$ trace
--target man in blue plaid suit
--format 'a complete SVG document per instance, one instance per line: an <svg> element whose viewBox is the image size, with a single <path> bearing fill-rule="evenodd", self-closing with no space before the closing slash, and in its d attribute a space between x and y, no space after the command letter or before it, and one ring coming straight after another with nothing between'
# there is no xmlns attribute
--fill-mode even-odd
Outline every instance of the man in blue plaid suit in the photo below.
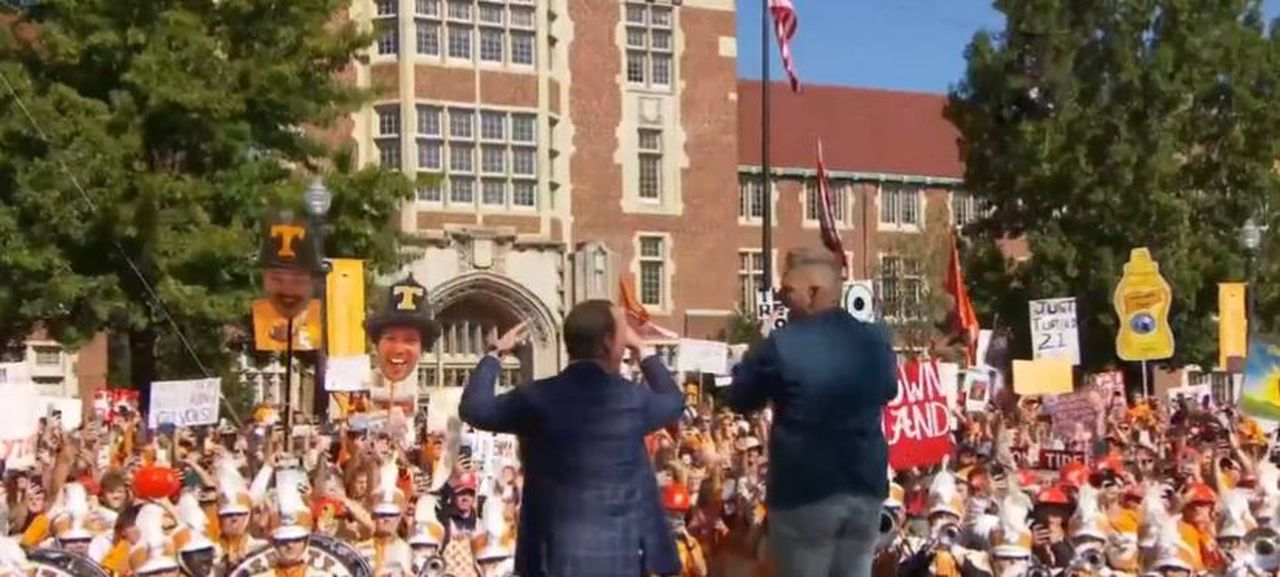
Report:
<svg viewBox="0 0 1280 577"><path fill-rule="evenodd" d="M462 420L481 430L517 434L525 478L517 540L516 573L523 577L634 577L678 574L682 568L660 504L657 480L643 443L647 434L677 421L684 410L684 397L660 358L641 355L642 342L626 322L624 310L603 299L578 303L565 320L564 339L570 363L560 374L495 396L495 383L502 367L500 358L526 339L523 322L490 345L490 353L478 365L464 391L458 411ZM638 385L619 375L624 351L628 350L638 359L647 387Z"/></svg>

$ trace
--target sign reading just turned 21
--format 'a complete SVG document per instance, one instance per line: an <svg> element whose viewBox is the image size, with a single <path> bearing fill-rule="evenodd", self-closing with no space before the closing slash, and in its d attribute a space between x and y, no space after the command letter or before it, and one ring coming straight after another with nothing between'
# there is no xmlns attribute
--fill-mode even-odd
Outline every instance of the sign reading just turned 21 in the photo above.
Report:
<svg viewBox="0 0 1280 577"><path fill-rule="evenodd" d="M1148 248L1136 248L1131 251L1129 262L1124 265L1123 276L1115 290L1113 303L1120 321L1116 341L1117 356L1126 361L1148 361L1166 359L1173 356L1175 347L1174 338L1168 319L1172 296L1170 287L1160 273L1158 264L1151 256Z"/></svg>

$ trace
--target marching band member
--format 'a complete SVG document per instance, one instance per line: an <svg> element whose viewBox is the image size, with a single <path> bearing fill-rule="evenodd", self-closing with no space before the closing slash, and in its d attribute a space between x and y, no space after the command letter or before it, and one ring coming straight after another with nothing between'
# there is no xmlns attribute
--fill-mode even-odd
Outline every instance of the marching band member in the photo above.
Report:
<svg viewBox="0 0 1280 577"><path fill-rule="evenodd" d="M935 577L955 577L975 575L990 575L989 561L984 553L965 548L960 542L962 535L960 523L965 515L964 503L957 489L955 476L947 468L947 459L934 477L929 489L928 502L930 540L913 557L905 562L902 571L905 575L929 575Z"/></svg>
<svg viewBox="0 0 1280 577"><path fill-rule="evenodd" d="M998 527L992 532L991 565L993 577L1022 577L1030 570L1032 561L1032 536L1027 521L1031 510L1031 501L1026 495L1019 493L1010 493L1001 501Z"/></svg>
<svg viewBox="0 0 1280 577"><path fill-rule="evenodd" d="M1156 535L1155 545L1156 555L1147 572L1165 577L1191 577L1199 572L1196 568L1198 552L1189 544L1184 541L1175 522L1161 523Z"/></svg>
<svg viewBox="0 0 1280 577"><path fill-rule="evenodd" d="M297 471L287 470L279 473L275 492L276 500L276 526L271 535L272 550L269 557L269 563L275 577L326 577L326 572L308 566L308 548L312 525L310 511L301 494L301 487L305 478Z"/></svg>
<svg viewBox="0 0 1280 577"><path fill-rule="evenodd" d="M1070 538L1073 548L1073 559L1067 574L1078 576L1091 576L1110 573L1106 551L1113 530L1099 502L1100 498L1099 491L1087 482L1079 488L1077 508L1069 524Z"/></svg>
<svg viewBox="0 0 1280 577"><path fill-rule="evenodd" d="M216 564L227 572L253 551L267 543L253 537L248 532L251 510L255 503L251 495L249 487L231 459L222 459L216 466L215 478L217 482L219 495L218 516L218 534L216 540Z"/></svg>
<svg viewBox="0 0 1280 577"><path fill-rule="evenodd" d="M77 554L88 555L90 551L90 544L95 535L87 526L90 521L90 505L87 493L83 485L79 483L67 483L63 488L58 508L52 517L52 526L55 540L60 548Z"/></svg>
<svg viewBox="0 0 1280 577"><path fill-rule="evenodd" d="M443 571L444 565L443 560L439 555L445 534L445 526L439 522L437 510L438 500L432 493L419 494L415 508L413 528L408 543L411 549L413 575L420 575L424 574L428 566L437 567L439 572Z"/></svg>
<svg viewBox="0 0 1280 577"><path fill-rule="evenodd" d="M153 504L144 504L139 510L135 524L138 531L139 540L130 552L129 563L133 577L179 577L180 568L177 562L173 543L163 527L167 513L161 506Z"/></svg>
<svg viewBox="0 0 1280 577"><path fill-rule="evenodd" d="M396 534L404 508L405 494L395 485L399 470L393 461L382 464L378 472L378 485L374 493L375 503L372 510L375 528L373 536L359 546L359 550L369 561L375 576L402 577L411 569L412 561L409 545Z"/></svg>
<svg viewBox="0 0 1280 577"><path fill-rule="evenodd" d="M182 573L187 577L212 577L218 553L216 545L206 537L205 533L208 521L197 496L191 492L184 492L179 500L177 508L178 516L182 526L174 537L175 545L178 550L178 560Z"/></svg>
<svg viewBox="0 0 1280 577"><path fill-rule="evenodd" d="M478 537L479 526L475 508L476 492L476 480L473 473L467 472L456 476L450 484L451 492L451 503L445 525L446 529L443 549L441 554L445 561L447 572L457 577L481 577L475 558L475 547L473 539Z"/></svg>
<svg viewBox="0 0 1280 577"><path fill-rule="evenodd" d="M506 518L506 502L495 496L490 496L486 500L482 517L484 532L482 536L483 546L476 554L476 559L483 577L508 577L514 573L515 532Z"/></svg>

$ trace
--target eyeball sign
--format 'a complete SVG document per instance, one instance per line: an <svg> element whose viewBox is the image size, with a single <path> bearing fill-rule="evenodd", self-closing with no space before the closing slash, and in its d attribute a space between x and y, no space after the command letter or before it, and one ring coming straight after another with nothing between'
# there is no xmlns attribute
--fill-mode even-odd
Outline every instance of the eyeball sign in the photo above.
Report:
<svg viewBox="0 0 1280 577"><path fill-rule="evenodd" d="M856 281L845 284L843 298L844 307L855 319L867 323L875 323L875 313L873 303L874 293L871 281Z"/></svg>
<svg viewBox="0 0 1280 577"><path fill-rule="evenodd" d="M952 451L950 411L947 402L947 395L935 361L912 361L898 364L898 396L885 407L882 426L889 449L890 465L896 470L931 465L939 462Z"/></svg>

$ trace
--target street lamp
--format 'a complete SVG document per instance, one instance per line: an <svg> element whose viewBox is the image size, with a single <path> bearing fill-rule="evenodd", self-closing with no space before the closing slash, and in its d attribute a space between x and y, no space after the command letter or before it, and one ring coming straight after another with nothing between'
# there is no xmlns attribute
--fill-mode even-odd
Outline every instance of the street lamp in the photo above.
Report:
<svg viewBox="0 0 1280 577"><path fill-rule="evenodd" d="M1252 332L1256 303L1256 271L1255 260L1262 243L1262 234L1266 231L1266 227L1258 225L1254 218L1249 217L1239 231L1239 239L1246 251L1247 297L1247 315L1246 320L1248 331Z"/></svg>
<svg viewBox="0 0 1280 577"><path fill-rule="evenodd" d="M325 378L329 340L327 329L327 275L330 269L324 250L323 221L332 205L332 193L317 176L305 191L304 200L307 212L311 219L317 254L321 261L321 268L317 285L318 296L321 306L321 345L317 352L312 412L321 423L327 419L329 397L325 389Z"/></svg>

